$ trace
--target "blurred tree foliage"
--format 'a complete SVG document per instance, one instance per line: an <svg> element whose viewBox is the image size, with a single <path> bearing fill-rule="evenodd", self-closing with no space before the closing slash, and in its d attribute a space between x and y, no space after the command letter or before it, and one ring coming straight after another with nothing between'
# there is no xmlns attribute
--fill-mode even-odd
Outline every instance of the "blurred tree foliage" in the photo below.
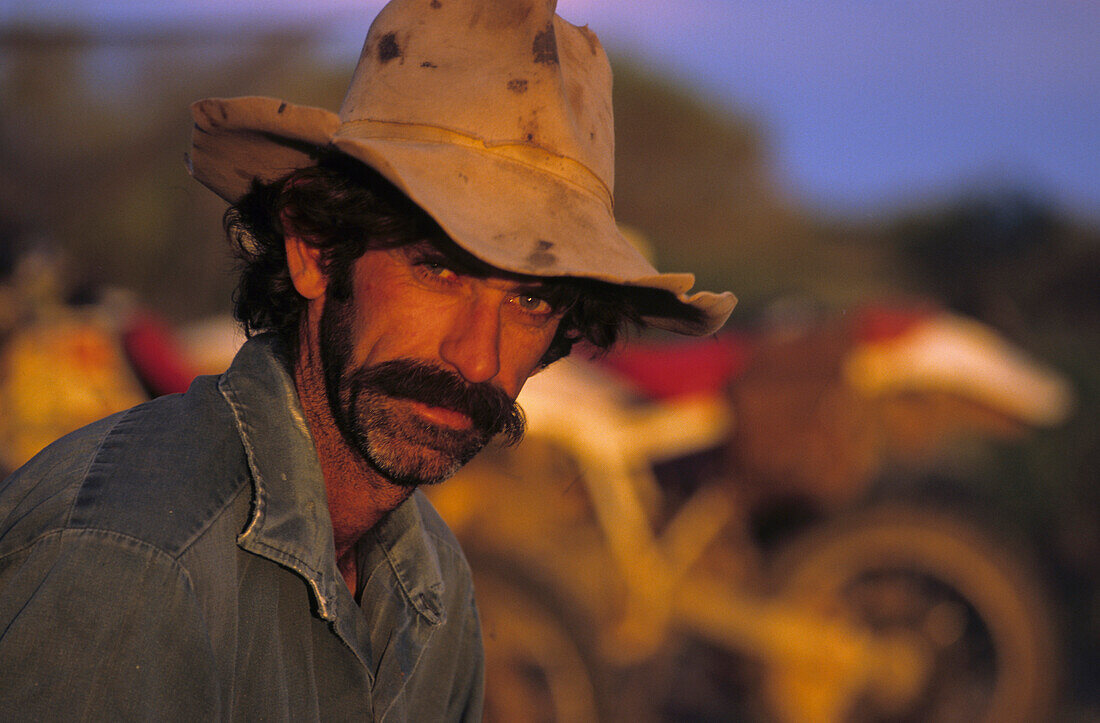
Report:
<svg viewBox="0 0 1100 723"><path fill-rule="evenodd" d="M766 134L749 119L701 99L673 81L628 62L616 63L614 93L616 121L616 215L621 221L640 229L657 249L658 263L663 269L695 271L699 287L715 290L734 289L744 310L776 298L794 295L813 298L830 306L844 306L896 286L897 276L890 250L808 214L785 195L772 170Z"/></svg>
<svg viewBox="0 0 1100 723"><path fill-rule="evenodd" d="M130 288L149 304L177 320L226 311L233 283L227 249L218 223L225 204L188 177L184 163L192 125L186 107L197 98L220 95L289 95L305 102L330 105L340 101L351 69L338 72L318 65L313 58L313 37L307 33L287 31L254 34L123 31L111 36L81 30L10 28L0 31L0 225L22 235L9 243L42 244L66 252L74 284Z"/></svg>

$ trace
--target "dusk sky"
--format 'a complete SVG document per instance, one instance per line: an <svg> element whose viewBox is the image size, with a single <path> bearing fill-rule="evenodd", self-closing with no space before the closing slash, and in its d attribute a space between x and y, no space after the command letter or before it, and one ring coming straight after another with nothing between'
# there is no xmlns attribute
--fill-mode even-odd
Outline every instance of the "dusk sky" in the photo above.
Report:
<svg viewBox="0 0 1100 723"><path fill-rule="evenodd" d="M860 215L983 185L1029 189L1078 214L1100 219L1100 4L1094 0L566 0L559 0L558 13L571 22L590 25L609 47L698 90L708 100L750 115L765 132L778 181L794 199L829 211ZM118 2L83 0L0 0L0 23L44 19L107 27L120 24L199 26L208 23L294 22L330 28L333 52L345 55L350 70L371 18L382 3L345 0L178 0L174 2Z"/></svg>

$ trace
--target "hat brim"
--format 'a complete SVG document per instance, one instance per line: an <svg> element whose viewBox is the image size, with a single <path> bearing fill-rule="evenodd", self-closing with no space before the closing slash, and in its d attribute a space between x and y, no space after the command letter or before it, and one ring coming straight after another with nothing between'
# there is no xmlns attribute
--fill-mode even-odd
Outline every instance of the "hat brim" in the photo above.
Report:
<svg viewBox="0 0 1100 723"><path fill-rule="evenodd" d="M290 104L269 97L201 100L191 107L196 124L188 167L195 178L232 203L245 194L253 178L271 182L297 169L315 164L319 149L332 146L374 168L424 209L457 244L486 263L503 270L530 275L586 278L624 286L667 291L680 303L701 312L697 315L668 313L668 304L658 313L642 312L647 325L693 336L713 333L725 322L737 301L732 293L688 292L695 281L692 274L659 273L619 231L611 213L603 202L587 190L512 159L465 146L390 138L364 138L341 134L339 117L327 110Z"/></svg>

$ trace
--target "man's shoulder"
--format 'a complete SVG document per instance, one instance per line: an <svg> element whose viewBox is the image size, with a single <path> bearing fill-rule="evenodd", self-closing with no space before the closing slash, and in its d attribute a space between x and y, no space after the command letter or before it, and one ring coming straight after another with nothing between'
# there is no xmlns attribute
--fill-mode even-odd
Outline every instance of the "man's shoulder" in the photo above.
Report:
<svg viewBox="0 0 1100 723"><path fill-rule="evenodd" d="M90 529L113 532L139 539L172 554L179 554L249 480L247 463L231 410L218 392L216 377L201 377L187 393L158 398L102 420L59 439L6 479L0 487L0 555L52 531Z"/></svg>
<svg viewBox="0 0 1100 723"><path fill-rule="evenodd" d="M104 438L126 412L119 412L70 433L45 448L0 483L0 557L9 552L26 546L42 535L64 527L88 465Z"/></svg>

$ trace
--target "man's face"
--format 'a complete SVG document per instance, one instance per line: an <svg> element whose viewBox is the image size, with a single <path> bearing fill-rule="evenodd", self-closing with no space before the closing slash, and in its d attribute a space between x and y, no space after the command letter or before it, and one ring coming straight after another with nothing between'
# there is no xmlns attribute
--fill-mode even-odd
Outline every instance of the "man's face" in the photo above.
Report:
<svg viewBox="0 0 1100 723"><path fill-rule="evenodd" d="M394 482L407 486L439 482L452 475L500 431L517 441L523 430L522 415L513 403L527 377L534 371L555 334L561 314L543 297L545 289L524 279L488 275L459 266L429 243L390 249L370 250L356 262L351 276L352 296L342 301L327 293L319 329L321 354L329 406L345 439L374 467Z"/></svg>

